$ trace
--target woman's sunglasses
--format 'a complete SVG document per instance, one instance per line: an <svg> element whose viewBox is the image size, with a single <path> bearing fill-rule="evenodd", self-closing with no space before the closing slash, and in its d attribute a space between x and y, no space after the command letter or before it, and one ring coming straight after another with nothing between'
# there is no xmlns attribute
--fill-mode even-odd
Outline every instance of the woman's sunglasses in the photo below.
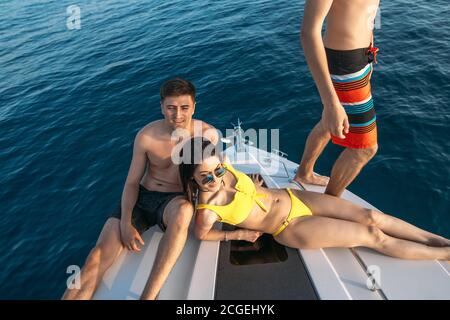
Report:
<svg viewBox="0 0 450 320"><path fill-rule="evenodd" d="M215 180L214 177L219 178L223 177L227 171L227 170L221 163L214 171L213 173L209 173L201 180L202 184L209 184L213 182Z"/></svg>

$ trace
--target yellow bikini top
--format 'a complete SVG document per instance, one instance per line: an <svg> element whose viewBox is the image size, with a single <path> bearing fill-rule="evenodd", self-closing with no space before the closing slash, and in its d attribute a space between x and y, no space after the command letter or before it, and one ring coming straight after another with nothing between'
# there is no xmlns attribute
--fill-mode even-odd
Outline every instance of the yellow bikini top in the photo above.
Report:
<svg viewBox="0 0 450 320"><path fill-rule="evenodd" d="M263 211L267 212L267 209L259 198L265 197L267 195L256 192L256 188L251 178L242 172L235 170L231 164L223 164L224 167L234 175L237 181L235 186L236 192L233 199L229 204L225 205L198 204L195 209L201 209L205 208L213 211L220 217L221 221L232 225L236 225L244 221L248 216L250 214L255 202L258 204Z"/></svg>

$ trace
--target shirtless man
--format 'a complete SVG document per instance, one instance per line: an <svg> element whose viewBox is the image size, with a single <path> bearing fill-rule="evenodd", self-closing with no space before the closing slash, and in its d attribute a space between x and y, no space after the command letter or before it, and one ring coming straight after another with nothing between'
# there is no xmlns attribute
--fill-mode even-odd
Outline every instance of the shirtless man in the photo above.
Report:
<svg viewBox="0 0 450 320"><path fill-rule="evenodd" d="M373 47L373 24L380 0L306 0L304 15L301 31L301 39L306 59L320 95L323 106L322 118L316 125L308 137L302 159L294 180L300 182L327 186L325 193L339 197L345 189L356 177L364 166L377 152L377 137L376 118L370 88L370 79L372 71L372 62L376 57L377 49ZM313 171L315 163L330 139L336 144L345 147L333 166L330 178L314 174ZM322 40L321 29L326 18L326 30Z"/></svg>
<svg viewBox="0 0 450 320"><path fill-rule="evenodd" d="M187 237L188 229L193 213L193 207L184 197L179 178L178 167L172 160L172 151L181 140L196 135L201 135L212 138L213 141L218 142L218 132L211 126L201 121L192 119L195 109L195 87L188 81L177 78L164 83L160 88L161 108L164 119L149 123L137 133L134 143L133 156L119 206L106 222L95 246L90 253L81 272L81 289L66 289L63 299L91 299L104 274L124 248L137 253L144 244L141 234L157 223L165 233L160 242L154 264L140 299L155 299L183 249ZM178 135L180 141L173 138L180 131L186 134Z"/></svg>

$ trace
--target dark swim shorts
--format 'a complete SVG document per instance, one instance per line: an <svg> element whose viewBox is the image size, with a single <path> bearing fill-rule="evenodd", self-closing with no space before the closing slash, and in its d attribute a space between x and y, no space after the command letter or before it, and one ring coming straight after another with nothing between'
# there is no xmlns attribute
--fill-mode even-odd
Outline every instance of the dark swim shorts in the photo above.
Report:
<svg viewBox="0 0 450 320"><path fill-rule="evenodd" d="M176 196L185 195L181 192L165 192L151 191L140 185L138 199L132 213L132 223L136 230L141 234L156 224L160 227L163 232L166 228L163 222L163 216L164 210L168 203ZM119 202L118 206L110 216L121 220L121 203Z"/></svg>

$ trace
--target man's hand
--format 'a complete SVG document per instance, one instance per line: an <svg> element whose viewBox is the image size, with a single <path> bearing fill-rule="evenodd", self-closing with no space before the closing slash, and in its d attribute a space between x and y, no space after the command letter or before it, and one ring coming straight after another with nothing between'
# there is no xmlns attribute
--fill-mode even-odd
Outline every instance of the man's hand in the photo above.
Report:
<svg viewBox="0 0 450 320"><path fill-rule="evenodd" d="M140 252L142 250L141 249L138 244L139 242L142 246L144 245L144 241L143 240L136 229L129 223L121 223L120 225L121 235L121 239L122 243L128 250L136 252Z"/></svg>
<svg viewBox="0 0 450 320"><path fill-rule="evenodd" d="M244 229L240 229L238 230L239 234L239 240L243 240L248 241L253 243L264 233L260 232L251 230Z"/></svg>
<svg viewBox="0 0 450 320"><path fill-rule="evenodd" d="M345 135L349 132L349 126L348 117L341 103L337 103L332 106L324 106L322 117L322 125L325 127L323 128L333 135L341 139L345 139Z"/></svg>

